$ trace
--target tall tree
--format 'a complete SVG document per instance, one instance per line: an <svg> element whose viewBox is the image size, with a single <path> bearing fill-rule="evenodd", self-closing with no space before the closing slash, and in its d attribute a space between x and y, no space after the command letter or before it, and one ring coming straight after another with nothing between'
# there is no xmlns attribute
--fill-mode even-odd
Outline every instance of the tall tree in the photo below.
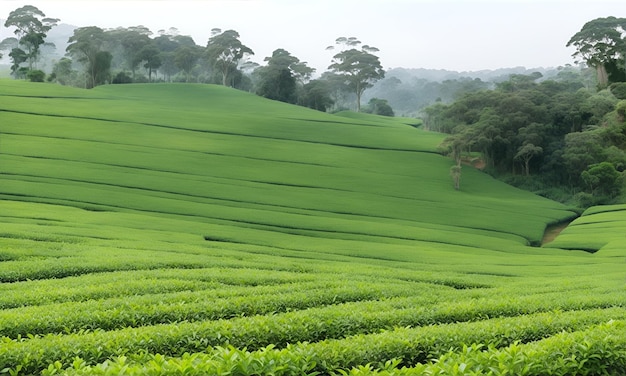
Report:
<svg viewBox="0 0 626 376"><path fill-rule="evenodd" d="M326 80L318 79L316 80L312 80L305 84L302 89L302 95L300 96L298 104L317 110L324 112L331 107L334 103L333 99L331 97L331 90L329 82Z"/></svg>
<svg viewBox="0 0 626 376"><path fill-rule="evenodd" d="M29 69L32 70L40 54L40 48L44 43L46 35L59 21L59 19L51 18L47 18L43 12L34 6L30 5L26 5L11 12L8 17L4 25L6 27L16 27L14 32L18 39L19 44L24 47L29 65Z"/></svg>
<svg viewBox="0 0 626 376"><path fill-rule="evenodd" d="M539 146L536 146L531 143L526 143L519 147L514 159L522 162L524 167L524 172L526 176L530 176L530 163L531 159L537 155L541 154L543 152L543 148Z"/></svg>
<svg viewBox="0 0 626 376"><path fill-rule="evenodd" d="M112 54L108 51L98 51L95 56L94 70L95 74L94 79L94 86L100 85L110 81L111 62L113 58Z"/></svg>
<svg viewBox="0 0 626 376"><path fill-rule="evenodd" d="M374 114L378 115L394 117L394 112L392 108L386 99L373 98L368 101L368 107L367 111L369 111Z"/></svg>
<svg viewBox="0 0 626 376"><path fill-rule="evenodd" d="M144 62L144 68L148 69L148 78L150 82L151 80L152 72L160 67L162 64L161 54L158 48L152 43L143 47L139 52L137 57L140 61Z"/></svg>
<svg viewBox="0 0 626 376"><path fill-rule="evenodd" d="M174 59L176 66L180 69L185 72L186 82L190 82L192 70L196 64L200 56L201 52L197 46L193 46L183 45L176 49L174 53Z"/></svg>
<svg viewBox="0 0 626 376"><path fill-rule="evenodd" d="M609 83L610 79L607 69L612 69L615 75L624 74L626 61L626 38L623 37L626 30L626 18L607 17L593 20L586 23L581 30L571 37L566 46L573 46L578 50L572 55L575 57L581 57L587 65L596 69L597 75L598 85L603 88Z"/></svg>
<svg viewBox="0 0 626 376"><path fill-rule="evenodd" d="M26 52L19 48L13 48L9 54L13 63L11 66L11 71L14 77L17 78L23 77L25 73L22 71L27 69L25 68L20 68L21 64L28 60L28 56Z"/></svg>
<svg viewBox="0 0 626 376"><path fill-rule="evenodd" d="M180 35L178 29L174 28L170 28L169 30L159 30L158 32L159 36L153 39L153 44L157 47L160 52L161 65L159 69L165 77L166 81L170 81L172 76L181 70L176 62L176 54L175 52L179 47L186 46L193 48L197 48L195 43L191 37Z"/></svg>
<svg viewBox="0 0 626 376"><path fill-rule="evenodd" d="M86 83L86 88L92 88L97 85L104 75L98 70L104 68L110 69L110 58L108 67L104 64L107 57L101 54L103 46L106 40L105 32L101 28L94 26L76 28L73 35L68 40L69 43L66 49L67 53L77 58L78 61L84 64L86 71L87 78Z"/></svg>
<svg viewBox="0 0 626 376"><path fill-rule="evenodd" d="M149 29L143 26L133 26L135 27L123 28L119 28L107 31L106 33L113 44L121 47L121 53L126 68L132 73L132 77L135 78L136 69L143 60L140 55L143 48L150 44L151 40L149 36L153 33Z"/></svg>
<svg viewBox="0 0 626 376"><path fill-rule="evenodd" d="M208 42L206 52L210 64L212 68L220 72L222 76L222 85L229 86L229 79L238 68L239 62L245 57L249 55L254 55L254 52L248 47L241 43L239 33L233 30L227 30L223 32L219 29L213 29L211 37Z"/></svg>
<svg viewBox="0 0 626 376"><path fill-rule="evenodd" d="M0 42L0 51L8 51L8 55L11 59L12 64L11 67L11 74L17 79L17 72L19 69L21 64L27 60L26 52L19 48L19 44L18 39L13 37L8 37L10 38L6 38Z"/></svg>
<svg viewBox="0 0 626 376"><path fill-rule="evenodd" d="M256 93L267 98L281 101L289 103L296 103L298 85L303 86L306 81L310 78L314 70L284 49L278 49L272 52L272 56L264 59L268 65L259 68L254 71L255 75L259 77L259 81Z"/></svg>
<svg viewBox="0 0 626 376"><path fill-rule="evenodd" d="M72 83L75 73L72 69L72 60L68 58L63 57L53 66L52 73L53 80L63 85L73 84Z"/></svg>
<svg viewBox="0 0 626 376"><path fill-rule="evenodd" d="M333 56L333 62L328 68L334 73L342 79L347 88L356 94L356 108L359 113L360 109L361 96L366 89L373 86L373 83L380 79L384 78L384 71L378 57L374 53L380 51L376 48L364 44L360 49L355 48L362 43L353 37L347 38L341 37L336 40L336 45L342 45L344 49L340 52ZM331 46L326 49L335 49Z"/></svg>
<svg viewBox="0 0 626 376"><path fill-rule="evenodd" d="M462 170L461 165L457 164L450 167L450 174L453 180L453 182L455 190L459 190L460 189L461 171Z"/></svg>

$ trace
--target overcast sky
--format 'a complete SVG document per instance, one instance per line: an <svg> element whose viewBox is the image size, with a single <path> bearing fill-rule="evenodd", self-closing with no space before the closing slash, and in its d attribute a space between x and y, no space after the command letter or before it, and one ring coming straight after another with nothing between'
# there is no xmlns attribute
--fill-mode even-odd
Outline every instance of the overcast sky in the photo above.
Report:
<svg viewBox="0 0 626 376"><path fill-rule="evenodd" d="M339 36L356 37L364 43L381 49L378 55L385 69L397 67L444 69L460 71L471 71L522 66L529 68L554 67L573 63L571 56L574 50L565 46L571 36L580 30L585 23L596 18L609 16L626 17L626 0L518 0L514 1L430 0L106 0L0 0L0 18L6 19L11 11L27 4L36 6L49 17L60 18L61 22L79 26L96 26L108 28L144 25L154 31L176 27L185 35L191 35L197 44L205 46L212 28L233 29L240 33L242 42L254 50L255 54L252 60L260 62L278 48L286 49L301 60L323 72L330 63L332 52L325 50Z"/></svg>

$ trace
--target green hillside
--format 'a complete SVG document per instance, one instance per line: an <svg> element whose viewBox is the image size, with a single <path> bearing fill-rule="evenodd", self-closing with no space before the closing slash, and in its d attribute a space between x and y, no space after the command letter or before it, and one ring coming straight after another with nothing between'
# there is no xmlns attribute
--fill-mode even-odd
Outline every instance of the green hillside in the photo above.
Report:
<svg viewBox="0 0 626 376"><path fill-rule="evenodd" d="M559 238L548 247L537 247L547 226L576 216L566 206L505 185L470 167L463 168L460 192L455 190L448 172L452 162L435 151L443 136L416 129L408 120L347 113L332 115L272 101L224 87L185 84L115 85L88 90L4 80L0 81L0 222L0 370L52 374L173 374L175 369L189 369L181 374L330 374L370 364L372 369L406 367L402 372L417 374L464 363L479 367L512 367L505 356L515 351L533 361L534 367L556 367L571 373L573 363L555 361L556 348L565 360L574 352L617 367L625 365L624 340L624 273L619 251L590 253L568 243L559 250ZM582 338L594 345L583 351L571 344ZM546 373L546 368L528 368L536 374ZM461 351L464 345L480 345L471 351ZM370 374L366 366L353 374Z"/></svg>

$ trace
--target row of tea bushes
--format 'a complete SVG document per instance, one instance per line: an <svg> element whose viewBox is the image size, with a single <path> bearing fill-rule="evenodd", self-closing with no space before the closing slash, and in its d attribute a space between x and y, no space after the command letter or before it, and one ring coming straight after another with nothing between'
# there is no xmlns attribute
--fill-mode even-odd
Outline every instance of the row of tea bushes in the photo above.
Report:
<svg viewBox="0 0 626 376"><path fill-rule="evenodd" d="M67 368L78 357L87 364L95 365L117 356L131 357L137 354L161 354L171 356L181 356L185 353L205 352L209 347L208 357L212 354L212 346L233 346L244 351L247 347L251 352L272 345L286 348L290 353L296 353L315 362L315 369L323 372L401 358L403 365L413 365L442 355L451 350L458 351L462 344L480 343L500 347L509 345L517 341L525 343L549 337L564 331L578 331L612 320L626 320L626 311L619 308L564 312L549 312L513 317L498 318L474 322L456 323L391 329L376 333L381 323L374 312L371 316L373 320L359 325L339 309L334 312L337 323L334 334L329 332L333 317L327 316L330 321L322 322L319 317L301 315L299 323L286 314L284 319L268 317L261 319L252 318L234 327L234 320L199 323L186 323L127 329L107 332L101 331L13 339L3 338L0 348L0 369L15 369L19 366L25 373L37 373L56 362ZM351 332L356 333L371 332L342 338ZM375 328L362 327L369 324ZM305 342L316 339L320 342Z"/></svg>
<svg viewBox="0 0 626 376"><path fill-rule="evenodd" d="M538 332L516 325L510 325L509 330L527 330L529 335L526 343L511 339L485 336L485 331L471 335L468 331L480 329L477 324L472 327L451 329L458 337L426 337L419 340L414 337L403 337L401 332L392 332L395 336L380 334L377 339L369 343L347 340L335 341L326 341L316 344L301 343L278 349L271 345L256 351L250 351L229 346L212 348L202 353L186 353L179 357L172 358L157 354L142 353L130 356L122 355L98 364L91 364L79 357L70 360L66 366L59 362L51 363L42 374L95 375L208 375L258 375L262 374L285 375L315 375L319 374L368 375L565 375L579 374L600 375L621 375L626 368L626 324L623 320L592 324L583 320L569 327L565 326L557 333ZM454 340L483 339L467 346ZM542 337L550 334L555 334L548 338ZM499 329L500 334L508 334Z"/></svg>

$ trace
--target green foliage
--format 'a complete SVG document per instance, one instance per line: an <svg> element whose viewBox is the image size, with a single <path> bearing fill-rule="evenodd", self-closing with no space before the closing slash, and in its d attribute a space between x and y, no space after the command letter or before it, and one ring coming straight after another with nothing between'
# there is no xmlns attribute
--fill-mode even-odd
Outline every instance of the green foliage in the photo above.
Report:
<svg viewBox="0 0 626 376"><path fill-rule="evenodd" d="M288 103L297 103L297 82L295 74L297 67L302 65L299 60L283 49L279 49L274 51L271 57L266 57L267 65L259 68L255 70L254 74L259 77L259 81L257 85L257 94L269 99L277 100Z"/></svg>
<svg viewBox="0 0 626 376"><path fill-rule="evenodd" d="M320 111L325 112L334 104L334 100L330 97L330 85L326 80L313 80L303 85L302 92L303 92L299 100L298 104Z"/></svg>
<svg viewBox="0 0 626 376"><path fill-rule="evenodd" d="M341 37L336 40L336 44L345 45L345 49L333 56L333 63L328 67L346 87L349 90L356 94L356 111L360 113L360 100L363 93L366 89L370 87L378 80L384 78L384 71L378 57L372 53L379 51L378 49L367 45L363 45L360 50L353 47L362 43L354 38L345 38Z"/></svg>
<svg viewBox="0 0 626 376"><path fill-rule="evenodd" d="M125 84L132 83L133 81L132 77L125 72L118 72L112 80L112 84Z"/></svg>
<svg viewBox="0 0 626 376"><path fill-rule="evenodd" d="M131 71L133 78L135 77L135 73L138 66L142 60L146 60L147 48L151 43L149 36L151 34L150 30L142 26L136 26L138 27L122 28L118 28L106 31L106 38L116 42L121 48L121 55L125 64L124 68ZM154 52L149 54L153 56Z"/></svg>
<svg viewBox="0 0 626 376"><path fill-rule="evenodd" d="M457 190L461 189L460 188L461 170L461 166L459 165L453 165L450 169L450 174L452 178L454 184L454 188Z"/></svg>
<svg viewBox="0 0 626 376"><path fill-rule="evenodd" d="M177 67L184 71L186 78L186 82L191 82L192 71L201 55L200 49L196 46L190 46L184 45L177 48L174 52L174 61Z"/></svg>
<svg viewBox="0 0 626 376"><path fill-rule="evenodd" d="M12 49L8 56L12 59L11 71L12 75L16 78L21 78L22 76L23 69L28 69L20 66L20 65L28 60L28 56L26 52L21 49L16 47Z"/></svg>
<svg viewBox="0 0 626 376"><path fill-rule="evenodd" d="M16 27L14 32L17 37L18 45L24 47L24 53L25 61L29 62L28 70L33 70L40 53L40 47L44 44L47 33L55 26L59 20L51 18L46 18L45 14L36 7L31 5L25 5L11 12L7 18L4 27ZM14 64L20 64L14 57Z"/></svg>
<svg viewBox="0 0 626 376"><path fill-rule="evenodd" d="M608 162L600 162L602 163L590 165L581 175L582 179L589 188L592 194L607 195L605 196L614 197L620 193L623 185L623 176L615 169L614 165Z"/></svg>
<svg viewBox="0 0 626 376"><path fill-rule="evenodd" d="M621 100L616 106L616 110L618 117L618 121L622 122L623 124L626 120L626 100Z"/></svg>
<svg viewBox="0 0 626 376"><path fill-rule="evenodd" d="M69 38L66 51L85 66L86 76L86 88L93 88L106 80L111 64L112 55L107 51L102 50L106 40L105 32L101 28L94 26L75 28L73 36Z"/></svg>
<svg viewBox="0 0 626 376"><path fill-rule="evenodd" d="M573 46L577 49L573 56L580 57L588 65L597 69L599 86L603 88L612 82L618 82L624 75L623 68L624 56L623 52L624 44L622 33L626 26L626 18L607 17L605 18L598 18L588 22L568 41L567 46Z"/></svg>
<svg viewBox="0 0 626 376"><path fill-rule="evenodd" d="M223 32L218 29L212 29L212 35L208 42L206 49L206 55L211 66L222 75L222 85L227 86L233 86L231 79L233 75L238 69L238 65L241 60L247 56L254 55L254 52L248 47L241 43L239 33L234 30L227 30Z"/></svg>
<svg viewBox="0 0 626 376"><path fill-rule="evenodd" d="M430 129L453 133L442 144L441 151L452 156L458 161L463 153L479 152L489 172L501 177L523 173L528 179L506 179L521 187L530 187L528 178L535 174L538 179L533 179L534 193L545 194L556 188L556 192L569 192L569 202L575 194L590 187L580 175L591 165L608 162L619 171L623 170L624 160L622 149L626 143L620 119L620 107L615 97L607 90L595 93L573 87L562 82L552 81L535 82L538 75L514 75L507 81L500 83L497 89L468 95L449 105L437 105L426 109L425 125ZM597 192L609 199L620 194L612 188L622 185L617 183L611 185L610 192Z"/></svg>
<svg viewBox="0 0 626 376"><path fill-rule="evenodd" d="M394 112L387 100L383 99L373 98L368 102L368 112L370 112L377 115L394 117Z"/></svg>
<svg viewBox="0 0 626 376"><path fill-rule="evenodd" d="M40 70L30 70L26 75L29 81L34 82L44 82L45 78L45 72L44 72Z"/></svg>
<svg viewBox="0 0 626 376"><path fill-rule="evenodd" d="M510 187L470 167L463 167L463 190L455 191L446 171L451 161L436 153L444 135L415 128L419 120L350 112L333 115L286 104L220 86L179 84L105 85L89 90L8 80L0 85L3 115L0 154L0 338L0 372L8 374L80 375L213 374L250 375L385 374L489 372L546 374L620 373L624 357L623 264L623 207L592 208L548 247L528 247L539 242L546 226L576 216L568 207ZM538 131L527 123L523 136L534 140ZM575 251L595 248L601 249L593 254Z"/></svg>

